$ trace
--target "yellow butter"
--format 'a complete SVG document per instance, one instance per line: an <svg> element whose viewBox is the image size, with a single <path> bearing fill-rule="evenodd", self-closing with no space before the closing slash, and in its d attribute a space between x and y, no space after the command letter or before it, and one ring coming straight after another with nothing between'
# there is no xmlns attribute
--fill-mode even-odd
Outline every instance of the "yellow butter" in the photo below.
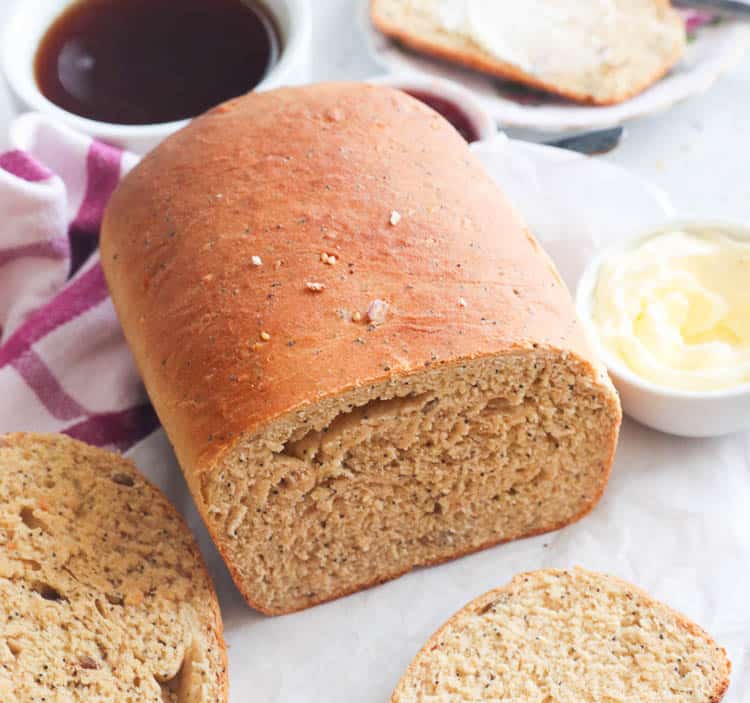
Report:
<svg viewBox="0 0 750 703"><path fill-rule="evenodd" d="M727 389L750 381L750 241L735 238L729 233L710 228L696 229L661 232L637 246L609 257L602 265L594 292L592 317L604 345L638 375L659 385L677 389L700 391Z"/></svg>

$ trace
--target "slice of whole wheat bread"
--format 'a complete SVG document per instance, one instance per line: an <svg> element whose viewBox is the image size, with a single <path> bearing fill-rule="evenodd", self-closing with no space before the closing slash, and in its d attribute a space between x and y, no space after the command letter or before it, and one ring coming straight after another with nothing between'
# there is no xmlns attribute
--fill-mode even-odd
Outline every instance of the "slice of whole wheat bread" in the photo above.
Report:
<svg viewBox="0 0 750 703"><path fill-rule="evenodd" d="M454 0L372 0L371 17L376 28L412 49L484 72L557 94L578 102L605 105L621 102L641 92L660 78L678 61L686 45L684 22L667 0L613 0L605 4L599 0L536 0L532 6L510 0L487 0L501 19L505 11L509 21L481 29L483 37L497 38L504 51L491 52L464 23L452 24L471 0L464 0L463 7Z"/></svg>
<svg viewBox="0 0 750 703"><path fill-rule="evenodd" d="M391 703L469 703L491 701L550 703L717 703L728 688L730 665L725 652L702 629L641 590L617 578L577 568L569 571L550 569L517 575L508 585L482 595L456 614L429 639L407 670L391 698Z"/></svg>
<svg viewBox="0 0 750 703"><path fill-rule="evenodd" d="M212 584L188 528L165 497L120 456L59 435L12 434L0 437L0 700L4 703L75 703L82 702L153 703L219 703L227 700L226 655L218 606Z"/></svg>

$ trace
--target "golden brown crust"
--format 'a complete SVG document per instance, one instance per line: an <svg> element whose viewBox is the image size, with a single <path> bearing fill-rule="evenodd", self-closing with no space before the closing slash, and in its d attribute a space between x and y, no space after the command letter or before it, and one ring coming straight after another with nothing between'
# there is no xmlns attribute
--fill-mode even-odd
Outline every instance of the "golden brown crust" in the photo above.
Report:
<svg viewBox="0 0 750 703"><path fill-rule="evenodd" d="M208 595L208 599L200 604L211 612L210 622L212 630L216 636L221 664L215 675L220 693L217 703L228 700L229 688L227 651L223 635L223 622L217 596L205 562L192 534L184 519L171 502L149 479L140 472L131 460L103 449L86 444L62 435L25 432L17 432L0 435L0 449L8 447L32 450L42 449L53 455L66 454L76 451L98 459L98 463L103 467L115 466L118 473L131 475L150 489L150 501L155 507L160 505L163 511L174 516L174 521L188 538L185 545L189 547L189 560L197 565L203 582L204 590Z"/></svg>
<svg viewBox="0 0 750 703"><path fill-rule="evenodd" d="M207 472L238 439L297 407L390 377L414 374L430 364L453 363L522 348L558 349L592 359L568 295L554 267L460 137L440 116L402 93L387 88L357 84L328 84L248 95L213 110L165 142L130 173L109 203L102 228L102 263L123 327L159 416L186 471ZM367 306L378 298L391 306L383 325L350 321L354 310L366 318ZM312 280L327 285L322 293L312 293L305 285ZM323 251L339 257L334 267L319 261ZM389 224L392 209L403 217L396 227ZM261 256L262 266L252 266L252 256Z"/></svg>
<svg viewBox="0 0 750 703"><path fill-rule="evenodd" d="M561 86L524 71L513 64L498 60L479 49L466 49L458 51L423 38L412 33L409 29L388 20L387 16L377 11L378 4L377 0L371 0L370 17L373 24L379 31L411 49L447 62L461 65L488 75L508 80L556 95L581 104L604 106L618 104L636 96L665 76L682 56L685 47L680 44L675 46L673 51L658 70L636 83L631 84L627 90L622 90L606 98L597 97L589 91L579 91L567 86ZM670 1L664 0L661 4L668 6Z"/></svg>
<svg viewBox="0 0 750 703"><path fill-rule="evenodd" d="M512 592L515 584L527 576L531 576L536 572L530 571L517 574L505 585L489 591L471 601L445 621L428 639L411 661L390 699L391 703L397 703L401 685L412 675L416 672L417 665L422 656L434 649L439 643L444 632L455 624L467 613L479 611L503 594ZM719 703L727 690L730 682L731 663L724 648L718 646L711 636L696 624L680 613L669 606L659 602L660 607L673 616L677 622L682 628L703 639L706 643L720 651L725 665L725 671L721 680L708 703ZM638 594L648 602L653 603L657 601L643 589L616 577L608 575L605 577ZM548 569L549 573L560 573L561 569Z"/></svg>

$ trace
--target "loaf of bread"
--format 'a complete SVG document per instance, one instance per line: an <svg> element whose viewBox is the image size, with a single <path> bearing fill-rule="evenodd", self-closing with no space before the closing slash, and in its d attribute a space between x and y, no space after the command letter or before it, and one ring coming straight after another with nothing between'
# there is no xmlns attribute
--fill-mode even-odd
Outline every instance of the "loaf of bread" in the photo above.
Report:
<svg viewBox="0 0 750 703"><path fill-rule="evenodd" d="M395 577L416 566L441 562L497 543L562 527L591 510L607 483L620 421L619 402L604 372L586 346L568 293L553 265L456 131L439 115L407 95L385 87L337 83L251 94L216 108L164 142L129 175L109 202L102 231L102 261L117 311L155 407L170 438L198 506L242 593L253 606L271 615L301 609Z"/></svg>
<svg viewBox="0 0 750 703"><path fill-rule="evenodd" d="M537 0L531 4L514 0L371 0L372 21L379 30L413 49L506 79L561 95L575 101L602 105L618 103L639 93L662 77L680 58L687 43L683 20L667 0Z"/></svg>
<svg viewBox="0 0 750 703"><path fill-rule="evenodd" d="M226 656L219 611L213 588L190 532L170 503L125 460L119 456L58 435L13 434L0 437L0 700L4 703L220 703L227 700Z"/></svg>
<svg viewBox="0 0 750 703"><path fill-rule="evenodd" d="M468 604L434 634L413 661L391 697L391 703L480 703L486 701L531 701L563 703L590 701L613 703L719 703L729 684L730 665L725 652L701 628L633 586L617 578L577 569L571 571L545 570L518 575L507 586L491 591Z"/></svg>

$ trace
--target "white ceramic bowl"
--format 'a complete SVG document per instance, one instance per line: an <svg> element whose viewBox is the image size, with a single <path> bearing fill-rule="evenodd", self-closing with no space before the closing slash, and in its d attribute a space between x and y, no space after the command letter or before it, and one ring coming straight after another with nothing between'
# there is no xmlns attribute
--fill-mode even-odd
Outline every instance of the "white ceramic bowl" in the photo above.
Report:
<svg viewBox="0 0 750 703"><path fill-rule="evenodd" d="M33 67L35 54L40 41L49 26L73 0L15 0L0 40L0 65L19 109L38 111L59 120L80 132L138 153L145 153L170 134L186 125L188 120L148 125L121 125L95 121L65 111L47 99L39 90L35 80ZM279 59L255 90L266 90L284 85L298 84L307 81L307 74L312 22L310 0L263 0L276 20L281 36L281 51Z"/></svg>
<svg viewBox="0 0 750 703"><path fill-rule="evenodd" d="M694 391L674 389L658 385L637 375L618 357L604 346L592 318L592 305L594 293L603 263L613 255L634 247L664 230L678 228L683 230L713 228L729 233L735 237L750 240L750 226L724 221L696 221L678 220L670 222L601 251L588 265L578 284L576 299L577 310L592 344L605 364L620 395L624 411L637 421L663 432L688 437L708 437L729 434L750 428L750 382L727 389L715 391Z"/></svg>
<svg viewBox="0 0 750 703"><path fill-rule="evenodd" d="M498 132L497 124L489 112L484 108L471 91L452 81L440 78L423 77L405 74L388 74L369 79L370 83L386 85L408 92L412 91L426 93L441 98L454 105L464 113L478 136L478 140L472 143L485 142L497 136Z"/></svg>

